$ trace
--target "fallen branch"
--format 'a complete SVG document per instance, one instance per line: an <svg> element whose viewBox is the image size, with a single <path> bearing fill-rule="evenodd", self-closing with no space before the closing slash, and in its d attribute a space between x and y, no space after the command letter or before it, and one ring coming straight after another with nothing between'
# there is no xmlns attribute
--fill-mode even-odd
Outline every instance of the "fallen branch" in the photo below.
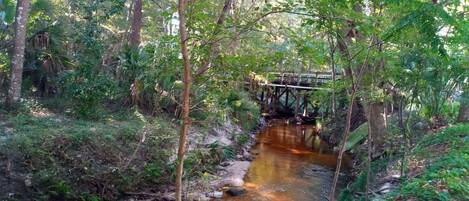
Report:
<svg viewBox="0 0 469 201"><path fill-rule="evenodd" d="M132 155L128 160L126 164L123 168L123 170L129 169L128 168L128 167L133 160L135 159L136 155L139 150L141 146L145 141L146 137L146 134L145 127L142 132L141 139L134 151Z"/></svg>

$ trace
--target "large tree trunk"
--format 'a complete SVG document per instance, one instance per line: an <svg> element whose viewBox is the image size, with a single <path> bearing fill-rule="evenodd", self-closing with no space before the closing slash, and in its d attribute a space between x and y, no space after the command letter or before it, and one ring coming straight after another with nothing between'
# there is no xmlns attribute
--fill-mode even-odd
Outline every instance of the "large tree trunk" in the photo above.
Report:
<svg viewBox="0 0 469 201"><path fill-rule="evenodd" d="M18 0L17 5L15 21L15 35L13 55L12 63L10 85L7 100L7 104L11 106L16 103L20 97L21 93L22 76L24 60L25 41L26 33L26 26L30 4L30 0Z"/></svg>
<svg viewBox="0 0 469 201"><path fill-rule="evenodd" d="M141 38L140 35L142 23L142 1L140 0L135 0L134 3L134 7L132 20L131 31L129 41L129 45L132 47L138 47L138 46L140 43Z"/></svg>
<svg viewBox="0 0 469 201"><path fill-rule="evenodd" d="M469 123L469 90L465 90L462 95L461 97L459 114L458 117L457 121L460 122Z"/></svg>
<svg viewBox="0 0 469 201"><path fill-rule="evenodd" d="M186 138L188 131L189 127L191 123L189 116L190 108L190 98L191 76L191 71L190 64L189 55L187 47L187 39L186 22L184 14L185 8L185 0L178 0L179 27L181 51L183 57L184 71L184 84L182 98L182 125L180 130L180 134L178 152L178 157L176 171L176 201L182 201L182 185L183 167L184 157L186 146Z"/></svg>
<svg viewBox="0 0 469 201"><path fill-rule="evenodd" d="M384 139L383 136L385 136L386 130L386 123L384 113L384 103L380 102L375 102L373 103L369 103L367 106L366 111L369 115L368 116L368 123L370 128L369 132L371 137L373 140L373 144L372 148L373 158L377 155L381 154L383 150Z"/></svg>

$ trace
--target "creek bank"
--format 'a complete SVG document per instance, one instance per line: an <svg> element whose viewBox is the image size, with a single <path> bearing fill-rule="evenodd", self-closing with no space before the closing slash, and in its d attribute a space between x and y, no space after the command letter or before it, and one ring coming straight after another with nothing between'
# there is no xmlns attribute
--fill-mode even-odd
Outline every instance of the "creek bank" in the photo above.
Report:
<svg viewBox="0 0 469 201"><path fill-rule="evenodd" d="M228 160L222 161L216 165L216 172L206 172L200 177L190 180L185 188L187 193L184 200L193 201L202 201L221 198L226 193L233 195L240 195L245 192L243 187L244 183L244 177L248 170L252 159L252 155L249 150L255 143L255 137L259 130L265 127L266 123L264 117L258 120L258 127L246 133L240 126L229 120L225 121L222 125L209 129L208 131L195 126L191 127L188 137L188 153L194 150L202 150L215 144L221 147L232 149L234 150L233 158ZM159 197L165 200L175 200L174 193L170 191ZM238 137L244 135L246 138L244 142L240 144ZM170 159L175 161L175 156ZM172 149L176 154L176 148Z"/></svg>
<svg viewBox="0 0 469 201"><path fill-rule="evenodd" d="M145 199L170 200L174 198L171 174L171 161L175 160L178 131L176 121L166 117L148 117L137 112L127 113L122 116L109 115L109 119L98 121L74 119L50 112L46 116L27 112L16 114L1 114L0 125L0 186L7 186L0 189L0 200L9 199L22 200L41 197L45 199L63 198L68 200L79 199L86 197L113 200L134 200ZM191 129L189 137L188 152L196 153L187 158L193 163L195 157L194 173L189 170L189 180L197 180L185 185L188 200L208 200L210 195L219 198L218 185L224 178L218 175L223 166L217 167L223 160L224 150L233 153L234 160L226 163L227 167L234 165L234 167L245 166L249 159L248 151L255 132L247 133L236 124L228 119L223 125L211 124L204 127L195 125ZM230 174L230 178L243 178L243 172ZM238 136L248 136L246 142L242 143ZM62 189L55 194L49 189ZM229 179L223 181L229 183Z"/></svg>

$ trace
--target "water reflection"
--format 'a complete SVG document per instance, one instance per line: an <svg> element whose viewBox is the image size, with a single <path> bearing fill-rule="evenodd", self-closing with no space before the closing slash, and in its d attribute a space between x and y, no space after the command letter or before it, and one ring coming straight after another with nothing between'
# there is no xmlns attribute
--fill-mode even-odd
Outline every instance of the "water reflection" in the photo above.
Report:
<svg viewBox="0 0 469 201"><path fill-rule="evenodd" d="M236 197L225 196L222 200L245 201L303 201L324 200L324 186L329 184L331 178L325 178L309 177L304 174L305 168L312 164L316 164L333 169L336 164L336 156L332 151L331 146L320 139L315 127L306 125L292 125L286 124L280 121L276 121L258 135L257 139L258 143L255 147L252 152L258 154L253 161L245 179L246 194Z"/></svg>

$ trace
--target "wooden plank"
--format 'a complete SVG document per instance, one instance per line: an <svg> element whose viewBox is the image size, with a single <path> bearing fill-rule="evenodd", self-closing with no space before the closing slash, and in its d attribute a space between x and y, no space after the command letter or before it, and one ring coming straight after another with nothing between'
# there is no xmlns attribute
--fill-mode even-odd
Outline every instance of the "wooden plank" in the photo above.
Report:
<svg viewBox="0 0 469 201"><path fill-rule="evenodd" d="M315 87L307 87L303 86L289 85L273 84L265 84L261 83L260 85L265 86L277 87L284 88L292 88L297 89L312 90L316 89L321 90L331 90L327 88Z"/></svg>

